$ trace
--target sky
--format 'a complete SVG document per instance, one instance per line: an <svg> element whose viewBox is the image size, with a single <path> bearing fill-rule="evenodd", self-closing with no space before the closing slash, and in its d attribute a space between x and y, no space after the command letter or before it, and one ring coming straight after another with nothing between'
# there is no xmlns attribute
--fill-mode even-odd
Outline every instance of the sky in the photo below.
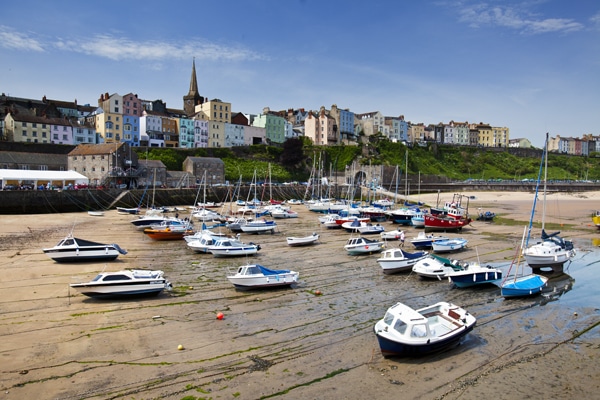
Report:
<svg viewBox="0 0 600 400"><path fill-rule="evenodd" d="M16 97L70 101L97 106L101 93L136 94L143 100L164 100L169 108L183 109L183 97L189 91L192 63L195 59L200 96L232 103L232 111L259 115L266 106L273 110L330 108L334 104L357 114L377 111L415 123L481 122L510 129L510 138L528 138L535 147L542 147L546 131L553 137L580 137L586 134L600 135L597 115L600 111L600 2L593 0L486 0L357 1L353 0L254 0L146 2L106 0L99 2L21 0L3 3L0 21L0 93Z"/></svg>

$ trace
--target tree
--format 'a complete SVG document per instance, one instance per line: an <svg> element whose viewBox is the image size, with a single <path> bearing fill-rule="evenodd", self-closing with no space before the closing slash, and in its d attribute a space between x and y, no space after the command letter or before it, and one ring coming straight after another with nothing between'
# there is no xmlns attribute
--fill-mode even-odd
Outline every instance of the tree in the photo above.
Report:
<svg viewBox="0 0 600 400"><path fill-rule="evenodd" d="M305 158L303 148L303 142L298 138L288 138L283 144L283 150L280 156L279 163L285 168L292 168L301 166Z"/></svg>

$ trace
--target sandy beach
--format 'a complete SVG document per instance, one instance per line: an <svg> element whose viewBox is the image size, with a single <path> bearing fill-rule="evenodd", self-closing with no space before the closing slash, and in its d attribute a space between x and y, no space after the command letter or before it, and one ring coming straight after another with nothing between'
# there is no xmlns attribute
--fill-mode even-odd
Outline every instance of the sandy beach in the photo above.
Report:
<svg viewBox="0 0 600 400"><path fill-rule="evenodd" d="M542 399L598 398L600 391L600 319L597 275L600 233L591 223L590 213L600 208L600 192L549 194L546 204L546 221L561 226L562 236L574 240L578 259L565 268L565 274L550 277L550 292L534 298L504 300L496 285L467 290L454 287L447 281L425 280L411 273L384 275L376 261L378 255L348 256L343 248L348 232L324 229L304 205L294 205L300 218L279 220L276 234L242 235L242 241L259 243L262 248L257 257L222 259L192 252L183 241L161 242L151 240L129 223L135 216L120 215L114 209L97 218L84 213L0 216L0 232L2 276L0 289L1 319L0 326L2 370L0 399L256 399L260 398L357 399L392 397L431 399L529 398ZM477 325L456 349L420 358L382 358L372 325L383 316L387 308L400 300L416 309L443 300L460 305L477 317ZM486 209L515 224L475 221L461 232L447 235L467 238L470 245L455 258L509 266L531 214L533 193L477 192L468 194L471 215ZM92 279L99 271L129 268L162 269L175 288L154 298L115 300L92 300L73 291L68 284ZM112 262L59 264L46 257L41 248L52 247L70 231L74 236L105 243L117 243L129 252ZM258 263L269 267L299 270L300 282L292 288L254 291L237 291L225 277L244 263ZM289 248L285 236L303 236L318 231L322 240L312 247ZM437 193L411 198L434 206L437 200ZM406 226L407 246L419 230ZM223 321L216 318L218 311L224 314ZM397 226L384 222L389 231Z"/></svg>

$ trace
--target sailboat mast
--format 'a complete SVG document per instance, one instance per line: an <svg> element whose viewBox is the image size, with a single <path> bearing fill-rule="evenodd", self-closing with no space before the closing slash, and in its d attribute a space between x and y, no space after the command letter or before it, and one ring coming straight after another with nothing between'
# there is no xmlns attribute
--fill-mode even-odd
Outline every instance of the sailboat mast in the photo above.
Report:
<svg viewBox="0 0 600 400"><path fill-rule="evenodd" d="M548 133L547 131L546 136L544 154L544 164L545 162L544 171L544 179L543 196L542 227L542 231L544 230L545 226L546 204L547 183L548 161Z"/></svg>

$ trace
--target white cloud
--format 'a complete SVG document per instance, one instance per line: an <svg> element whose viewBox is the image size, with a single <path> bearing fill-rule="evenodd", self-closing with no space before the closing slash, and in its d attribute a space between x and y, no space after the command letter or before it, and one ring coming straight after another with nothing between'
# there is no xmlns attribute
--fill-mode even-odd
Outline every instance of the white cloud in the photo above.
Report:
<svg viewBox="0 0 600 400"><path fill-rule="evenodd" d="M268 57L248 49L238 46L230 46L213 43L200 39L184 42L171 43L164 41L143 41L139 42L128 38L109 35L99 35L86 39L68 39L56 38L45 43L24 34L16 32L7 26L0 26L0 47L24 50L45 51L53 48L60 51L78 53L100 57L118 61L125 60L134 60L163 61L171 59L188 59L195 57L201 60L227 60L231 61L254 60L264 60Z"/></svg>
<svg viewBox="0 0 600 400"><path fill-rule="evenodd" d="M31 51L44 52L44 45L37 40L23 33L18 32L6 26L0 26L0 47L12 49Z"/></svg>
<svg viewBox="0 0 600 400"><path fill-rule="evenodd" d="M478 28L488 25L492 25L514 29L522 33L531 34L538 34L552 32L570 32L582 30L584 25L571 19L557 18L550 18L540 19L526 13L522 10L510 7L502 6L490 6L486 4L475 4L463 7L459 12L460 16L460 21L468 23L470 27Z"/></svg>

